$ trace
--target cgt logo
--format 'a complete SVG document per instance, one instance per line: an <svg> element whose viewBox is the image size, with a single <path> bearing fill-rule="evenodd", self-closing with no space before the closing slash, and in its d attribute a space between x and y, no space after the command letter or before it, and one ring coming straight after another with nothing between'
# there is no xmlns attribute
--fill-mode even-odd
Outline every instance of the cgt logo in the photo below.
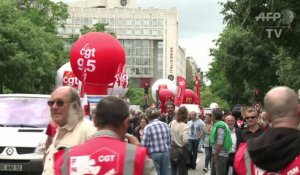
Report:
<svg viewBox="0 0 300 175"><path fill-rule="evenodd" d="M62 81L62 85L65 86L70 86L76 89L78 89L79 81L75 76L73 72L71 71L65 71L63 75Z"/></svg>

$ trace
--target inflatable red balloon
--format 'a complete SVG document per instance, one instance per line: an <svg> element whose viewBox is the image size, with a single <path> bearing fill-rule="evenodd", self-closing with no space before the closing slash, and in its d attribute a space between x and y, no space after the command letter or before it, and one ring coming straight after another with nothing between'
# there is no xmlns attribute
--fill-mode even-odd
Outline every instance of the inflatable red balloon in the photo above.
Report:
<svg viewBox="0 0 300 175"><path fill-rule="evenodd" d="M73 44L70 55L70 61L73 72L76 77L83 82L84 88L88 94L98 94L103 95L107 89L108 84L115 82L115 76L118 71L122 70L126 62L125 57L125 52L123 47L117 39L111 35L105 33L97 32L91 32L86 34L81 37Z"/></svg>
<svg viewBox="0 0 300 175"><path fill-rule="evenodd" d="M171 90L167 89L160 89L159 92L160 105L161 113L165 113L166 111L166 107L165 105L167 101L173 101L174 103L174 95Z"/></svg>
<svg viewBox="0 0 300 175"><path fill-rule="evenodd" d="M193 91L189 89L185 89L184 97L183 100L183 104L194 104L195 102L195 95L194 91Z"/></svg>

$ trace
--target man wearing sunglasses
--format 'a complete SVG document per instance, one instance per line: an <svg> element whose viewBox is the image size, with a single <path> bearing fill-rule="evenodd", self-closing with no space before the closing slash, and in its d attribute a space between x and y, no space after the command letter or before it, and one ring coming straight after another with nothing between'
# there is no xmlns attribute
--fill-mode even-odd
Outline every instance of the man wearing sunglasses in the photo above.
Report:
<svg viewBox="0 0 300 175"><path fill-rule="evenodd" d="M257 110L254 108L251 107L246 110L245 115L244 117L247 123L247 128L244 129L242 133L242 142L245 142L250 139L258 136L262 134L264 131L263 127L259 125L258 114Z"/></svg>
<svg viewBox="0 0 300 175"><path fill-rule="evenodd" d="M90 136L96 132L96 129L91 122L84 118L84 114L80 98L76 90L71 87L67 86L61 86L56 89L52 92L50 100L48 102L50 109L52 120L59 126L53 139L52 143L46 151L45 155L46 155L43 173L43 175L54 175L53 162L53 154L59 150L71 147L82 143L86 141Z"/></svg>
<svg viewBox="0 0 300 175"><path fill-rule="evenodd" d="M300 175L299 167L300 163L300 132L297 128L300 120L300 107L297 95L294 90L284 86L272 88L267 94L264 99L264 106L266 113L266 117L272 124L272 128L267 129L263 134L255 138L249 140L246 144L242 143L239 148L235 157L234 167L238 175L251 175L262 174L287 175L291 174L296 175Z"/></svg>

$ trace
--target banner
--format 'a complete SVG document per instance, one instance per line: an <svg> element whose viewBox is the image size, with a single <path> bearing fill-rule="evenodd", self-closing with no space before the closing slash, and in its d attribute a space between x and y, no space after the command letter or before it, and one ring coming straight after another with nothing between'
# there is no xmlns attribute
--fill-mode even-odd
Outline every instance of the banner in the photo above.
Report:
<svg viewBox="0 0 300 175"><path fill-rule="evenodd" d="M185 90L186 88L186 79L184 77L178 76L177 77L177 92L175 98L175 104L176 106L180 106L183 103Z"/></svg>
<svg viewBox="0 0 300 175"><path fill-rule="evenodd" d="M195 84L196 88L195 93L195 104L198 104L200 107L201 103L200 90L200 81L198 75L195 75Z"/></svg>

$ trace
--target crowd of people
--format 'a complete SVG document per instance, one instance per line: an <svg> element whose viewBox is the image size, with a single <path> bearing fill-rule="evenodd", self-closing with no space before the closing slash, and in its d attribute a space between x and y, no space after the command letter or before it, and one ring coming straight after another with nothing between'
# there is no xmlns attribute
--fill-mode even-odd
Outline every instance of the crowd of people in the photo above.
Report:
<svg viewBox="0 0 300 175"><path fill-rule="evenodd" d="M175 105L171 101L166 104L167 113L162 115L156 107L149 107L145 112L129 110L129 105L120 98L112 96L105 97L98 103L94 111L92 122L84 118L79 96L75 90L70 87L60 87L54 90L48 103L50 109L56 132L53 132L53 127L48 128L47 150L45 154L45 159L43 175L115 174L138 175L144 174L173 175L188 175L188 169L195 169L197 165L197 155L203 147L206 155L201 170L207 173L210 168L211 175L251 175L272 173L300 175L300 162L298 158L300 151L298 144L300 140L300 132L297 128L300 121L300 110L298 98L292 89L283 86L274 88L267 93L264 100L265 111L261 113L254 108L250 107L243 111L224 112L221 108L216 108L212 112L202 116L194 111L190 111L185 107L180 107L175 112Z"/></svg>

